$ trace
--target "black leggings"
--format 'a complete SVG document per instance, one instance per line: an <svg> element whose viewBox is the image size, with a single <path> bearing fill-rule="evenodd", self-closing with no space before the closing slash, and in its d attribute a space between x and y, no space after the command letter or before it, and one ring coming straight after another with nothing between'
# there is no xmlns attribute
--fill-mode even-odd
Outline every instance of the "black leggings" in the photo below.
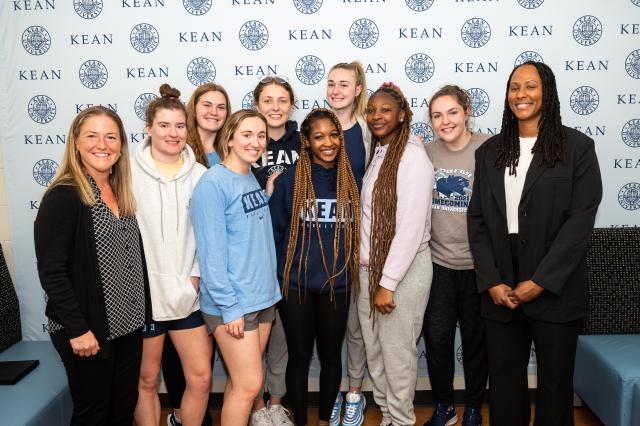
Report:
<svg viewBox="0 0 640 426"><path fill-rule="evenodd" d="M167 333L164 340L164 344L162 356L162 371L165 384L173 408L180 408L182 398L186 387L186 383L182 366L179 356L169 336L169 333ZM212 419L207 406L203 420L202 426L212 426ZM212 372L213 370L215 355L215 339L213 342L213 349L211 361Z"/></svg>
<svg viewBox="0 0 640 426"><path fill-rule="evenodd" d="M349 294L336 294L333 302L328 293L301 293L290 289L288 299L281 302L279 307L288 347L289 357L286 372L287 394L296 425L307 425L308 381L308 374L315 341L321 367L319 401L319 420L329 421L334 401L337 395L342 377L342 366L341 362L342 344L345 334L349 308ZM297 298L300 294L301 301Z"/></svg>

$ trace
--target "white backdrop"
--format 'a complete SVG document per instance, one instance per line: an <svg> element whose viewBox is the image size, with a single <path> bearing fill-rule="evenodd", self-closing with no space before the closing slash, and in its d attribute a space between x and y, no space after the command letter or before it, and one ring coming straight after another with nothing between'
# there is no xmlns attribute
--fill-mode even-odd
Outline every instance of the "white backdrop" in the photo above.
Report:
<svg viewBox="0 0 640 426"><path fill-rule="evenodd" d="M197 85L210 80L224 85L230 94L233 110L247 105L248 95L261 77L270 74L288 75L296 93L295 117L299 122L312 107L325 105L326 73L334 63L357 59L365 64L369 89L391 79L402 88L413 106L415 131L429 140L433 134L426 120L426 105L431 94L446 82L472 89L476 111L473 129L491 133L499 132L507 77L515 63L533 57L552 66L557 76L564 123L595 138L605 189L596 226L638 226L640 201L640 0L474 0L19 0L3 1L0 10L0 118L17 286L25 340L47 339L43 294L36 274L32 228L41 195L53 176L62 155L69 123L78 112L95 103L117 110L124 121L132 146L144 140L144 106L164 81L180 89L185 102ZM426 375L425 363L421 361L421 376Z"/></svg>

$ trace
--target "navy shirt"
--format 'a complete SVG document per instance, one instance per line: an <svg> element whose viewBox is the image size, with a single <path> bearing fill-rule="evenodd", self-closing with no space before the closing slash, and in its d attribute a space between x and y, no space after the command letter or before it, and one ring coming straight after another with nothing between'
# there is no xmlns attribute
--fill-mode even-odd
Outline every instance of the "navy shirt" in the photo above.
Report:
<svg viewBox="0 0 640 426"><path fill-rule="evenodd" d="M363 134L359 123L357 121L354 126L344 132L344 136L347 155L349 159L354 177L356 180L361 182L364 176L365 170L366 153L363 141Z"/></svg>
<svg viewBox="0 0 640 426"><path fill-rule="evenodd" d="M298 226L307 228L306 232L310 239L304 242L306 259L301 262L304 270L300 271L301 279L306 276L306 280L300 283L300 288L313 293L325 293L330 291L327 272L324 268L320 248L321 240L326 262L330 272L333 261L333 249L337 207L336 194L337 168L326 169L318 164L311 163L312 174L311 178L316 198L317 212L320 234L320 240L313 224L317 218L308 217ZM290 229L297 163L292 167L286 169L275 181L275 189L269 201L276 248L278 278L281 284L283 280ZM298 266L303 245L301 228L298 235L298 242L290 273L289 288L298 291ZM351 285L351 276L342 271L336 278L334 285L334 292L341 293L349 290ZM341 271L345 264L344 252L344 233L342 233L338 254L337 271ZM361 185L360 179L355 176L357 186Z"/></svg>

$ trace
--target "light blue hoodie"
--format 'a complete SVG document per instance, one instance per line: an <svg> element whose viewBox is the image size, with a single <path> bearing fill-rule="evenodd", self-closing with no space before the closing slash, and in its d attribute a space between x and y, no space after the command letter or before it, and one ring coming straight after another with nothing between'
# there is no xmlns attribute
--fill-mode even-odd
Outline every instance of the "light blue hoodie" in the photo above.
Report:
<svg viewBox="0 0 640 426"><path fill-rule="evenodd" d="M196 240L196 253L200 269L200 307L205 314L222 316L224 323L229 323L245 314L268 308L282 299L276 274L276 255L267 195L262 191L253 174L240 175L219 164L210 168L203 176L195 188L191 200L190 213Z"/></svg>

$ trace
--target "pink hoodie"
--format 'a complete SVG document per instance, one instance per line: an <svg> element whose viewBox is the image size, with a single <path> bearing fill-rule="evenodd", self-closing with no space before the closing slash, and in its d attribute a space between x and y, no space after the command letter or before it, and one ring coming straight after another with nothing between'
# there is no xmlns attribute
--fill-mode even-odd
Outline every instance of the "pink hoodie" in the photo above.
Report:
<svg viewBox="0 0 640 426"><path fill-rule="evenodd" d="M417 253L427 248L430 238L432 193L434 177L434 169L426 153L423 143L412 134L409 139L398 168L397 191L396 231L383 269L380 285L389 290L394 291L399 283L404 277ZM387 150L389 146L378 146L375 150L374 156L365 174L361 193L361 207L362 213L360 251L360 265L366 268L369 264L370 244L372 217L372 198L373 188L376 181Z"/></svg>

